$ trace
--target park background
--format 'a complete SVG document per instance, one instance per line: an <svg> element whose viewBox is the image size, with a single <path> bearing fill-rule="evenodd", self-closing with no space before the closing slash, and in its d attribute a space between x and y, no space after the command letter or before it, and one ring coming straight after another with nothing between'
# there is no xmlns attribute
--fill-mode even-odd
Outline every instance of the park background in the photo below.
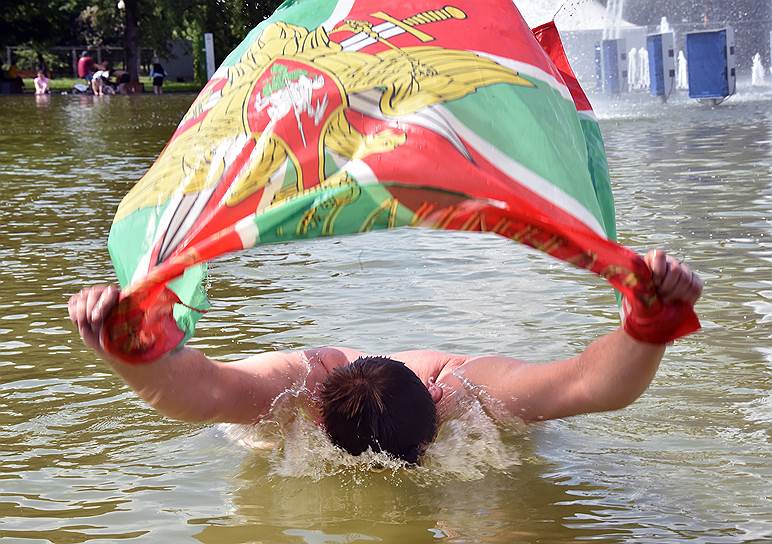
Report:
<svg viewBox="0 0 772 544"><path fill-rule="evenodd" d="M277 0L262 1L252 0L5 0L0 17L0 62L7 68L13 61L30 80L38 68L44 66L54 78L51 84L55 91L70 91L74 82L77 58L84 49L92 52L98 62L110 62L112 66L128 70L133 80L141 78L146 87L150 84L148 74L153 58L157 56L171 73L166 85L169 90L195 91L201 88L207 79L204 45L204 33L213 34L215 65L219 64L253 27L272 13L282 3ZM640 27L644 32L656 30L663 16L668 19L678 38L689 31L711 26L731 25L735 29L737 45L737 68L739 77L750 77L752 55L758 53L764 66L769 67L772 24L772 3L767 0L740 0L733 2L717 0L603 0L586 0L559 2L552 0L524 0L516 3L530 24L542 23L562 5L564 12L557 20L560 30L578 30L563 37L573 61L577 65L583 54L574 50L573 44L588 30L601 28L605 25L599 12L587 9L591 4L606 8L622 3L624 25ZM591 13L595 21L581 21L583 13ZM579 78L587 88L589 83L580 69Z"/></svg>

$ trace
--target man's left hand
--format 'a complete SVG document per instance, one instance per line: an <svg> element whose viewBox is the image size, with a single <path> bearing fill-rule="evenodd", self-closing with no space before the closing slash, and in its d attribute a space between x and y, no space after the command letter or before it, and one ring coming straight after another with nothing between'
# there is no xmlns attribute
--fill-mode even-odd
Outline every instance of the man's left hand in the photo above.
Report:
<svg viewBox="0 0 772 544"><path fill-rule="evenodd" d="M661 250L651 250L645 255L644 260L653 273L653 278L658 294L665 303L682 301L694 305L701 296L704 284L702 279L683 263Z"/></svg>

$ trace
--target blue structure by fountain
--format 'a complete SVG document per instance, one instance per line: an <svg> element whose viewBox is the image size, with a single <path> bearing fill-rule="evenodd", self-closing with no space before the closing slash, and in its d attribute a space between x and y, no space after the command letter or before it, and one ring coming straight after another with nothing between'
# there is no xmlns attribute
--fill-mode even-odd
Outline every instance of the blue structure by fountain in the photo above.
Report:
<svg viewBox="0 0 772 544"><path fill-rule="evenodd" d="M675 45L674 34L670 32L649 34L646 41L649 63L650 85L650 92L652 96L660 96L665 102L675 90L676 84Z"/></svg>
<svg viewBox="0 0 772 544"><path fill-rule="evenodd" d="M599 46L600 56L601 87L605 94L619 94L627 90L627 56L624 39L617 38L615 39L605 39L601 41Z"/></svg>
<svg viewBox="0 0 772 544"><path fill-rule="evenodd" d="M720 29L690 32L686 34L686 49L688 64L689 96L703 102L718 104L736 92L736 66L734 33L732 27L728 26Z"/></svg>

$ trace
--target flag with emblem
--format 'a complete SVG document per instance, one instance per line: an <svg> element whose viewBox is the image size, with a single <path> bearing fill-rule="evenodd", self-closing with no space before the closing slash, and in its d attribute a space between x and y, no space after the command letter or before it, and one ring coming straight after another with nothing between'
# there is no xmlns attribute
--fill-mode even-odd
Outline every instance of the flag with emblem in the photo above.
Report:
<svg viewBox="0 0 772 544"><path fill-rule="evenodd" d="M142 362L184 344L208 304L203 287L207 260L262 243L284 242L407 226L493 232L599 274L628 297L648 305L657 304L649 272L639 256L616 244L614 209L601 133L590 105L572 73L553 23L530 30L510 0L400 0L289 0L257 27L225 60L191 106L155 163L120 203L107 244L123 290L120 304L108 321L102 340L110 351L128 361Z"/></svg>

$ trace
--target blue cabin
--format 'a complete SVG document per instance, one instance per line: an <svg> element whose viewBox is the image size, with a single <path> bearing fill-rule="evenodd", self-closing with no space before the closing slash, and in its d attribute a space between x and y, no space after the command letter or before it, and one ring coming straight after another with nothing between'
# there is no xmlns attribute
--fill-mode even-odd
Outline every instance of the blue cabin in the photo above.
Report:
<svg viewBox="0 0 772 544"><path fill-rule="evenodd" d="M690 32L686 34L686 47L689 88L689 97L702 101L717 104L736 92L736 66L734 32L732 28L728 26L721 29Z"/></svg>

